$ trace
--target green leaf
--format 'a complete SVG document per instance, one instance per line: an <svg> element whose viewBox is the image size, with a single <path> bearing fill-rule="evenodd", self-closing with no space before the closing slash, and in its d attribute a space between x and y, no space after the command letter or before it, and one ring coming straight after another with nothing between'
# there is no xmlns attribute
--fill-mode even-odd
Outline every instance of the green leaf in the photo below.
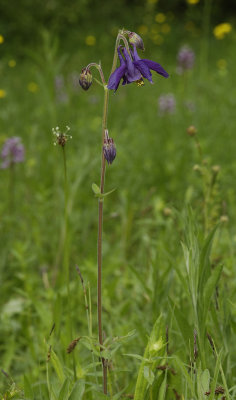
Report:
<svg viewBox="0 0 236 400"><path fill-rule="evenodd" d="M24 395L25 399L30 400L34 400L34 395L32 387L30 382L27 377L28 376L24 376Z"/></svg>
<svg viewBox="0 0 236 400"><path fill-rule="evenodd" d="M148 383L144 374L144 369L147 363L145 359L148 359L149 364L151 361L150 369L151 367L152 373L155 369L158 361L152 362L152 357L163 356L164 352L165 344L162 337L165 337L165 330L162 315L161 315L156 321L154 325L145 350L143 359L139 369L138 376L135 389L134 400L143 400L148 387Z"/></svg>
<svg viewBox="0 0 236 400"><path fill-rule="evenodd" d="M201 376L201 380L200 378L203 394L208 391L209 391L210 378L210 374L208 369L206 369L202 372Z"/></svg>
<svg viewBox="0 0 236 400"><path fill-rule="evenodd" d="M117 189L115 188L113 189L108 192L101 194L101 197L104 197L109 195L115 191Z"/></svg>
<svg viewBox="0 0 236 400"><path fill-rule="evenodd" d="M154 381L155 377L154 373L153 372L149 366L144 366L143 373L144 377L147 381L150 384L148 385L152 385Z"/></svg>
<svg viewBox="0 0 236 400"><path fill-rule="evenodd" d="M167 381L167 369L165 372L165 376L161 385L159 392L158 400L164 400L166 399L166 395Z"/></svg>
<svg viewBox="0 0 236 400"><path fill-rule="evenodd" d="M184 341L185 346L187 351L189 351L189 341L192 336L193 336L193 332L191 326L190 326L186 317L186 314L183 314L181 311L171 299L169 297L169 301L171 306L172 312L176 321L180 332Z"/></svg>
<svg viewBox="0 0 236 400"><path fill-rule="evenodd" d="M191 391L191 394L194 398L195 396L194 386L190 376L186 367L179 357L178 356L174 356L177 368L178 369L182 370L181 371L182 376L183 376L188 384L189 387Z"/></svg>
<svg viewBox="0 0 236 400"><path fill-rule="evenodd" d="M212 273L210 278L208 280L204 289L204 293L203 296L204 300L203 323L206 319L207 315L210 304L211 299L221 275L223 267L222 265L217 265L219 266L216 266Z"/></svg>
<svg viewBox="0 0 236 400"><path fill-rule="evenodd" d="M210 386L211 393L209 397L209 400L213 400L214 398L214 394L216 387L219 373L220 369L221 361L223 353L223 349L221 349L221 350L217 356L217 358L215 368L214 375L213 379L211 383L211 388Z"/></svg>
<svg viewBox="0 0 236 400"><path fill-rule="evenodd" d="M85 389L85 382L84 380L80 380L76 382L73 388L68 400L82 400Z"/></svg>
<svg viewBox="0 0 236 400"><path fill-rule="evenodd" d="M61 388L59 395L58 400L67 400L68 398L70 382L68 378L66 378Z"/></svg>
<svg viewBox="0 0 236 400"><path fill-rule="evenodd" d="M61 364L59 359L53 350L51 350L51 360L56 373L59 379L61 384L63 384L65 379L65 378L62 365Z"/></svg>
<svg viewBox="0 0 236 400"><path fill-rule="evenodd" d="M97 184L93 183L92 186L92 190L96 196L101 195L101 191L99 186Z"/></svg>
<svg viewBox="0 0 236 400"><path fill-rule="evenodd" d="M101 193L100 187L94 183L92 185L92 189L95 195L95 197L96 197L102 200L107 196L114 192L117 189L115 188L110 191L105 193Z"/></svg>
<svg viewBox="0 0 236 400"><path fill-rule="evenodd" d="M218 227L218 224L209 234L206 239L204 243L204 245L200 255L199 276L199 285L198 289L200 298L203 294L203 289L209 277L211 272L211 268L210 261L209 259L212 245L215 233Z"/></svg>

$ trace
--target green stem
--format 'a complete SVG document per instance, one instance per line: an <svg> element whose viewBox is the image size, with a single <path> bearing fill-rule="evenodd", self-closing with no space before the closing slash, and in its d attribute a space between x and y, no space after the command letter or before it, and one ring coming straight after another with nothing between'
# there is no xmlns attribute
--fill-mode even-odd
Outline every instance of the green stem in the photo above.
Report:
<svg viewBox="0 0 236 400"><path fill-rule="evenodd" d="M72 316L70 300L71 299L70 292L70 287L69 264L69 235L68 212L68 200L69 196L68 189L67 164L66 159L66 153L65 146L62 146L63 155L64 175L64 236L64 251L63 264L64 274L67 290L67 303L68 319L67 317L68 325L68 329L69 341L73 341L72 320ZM75 356L73 352L73 365L74 379L76 382L76 369Z"/></svg>
<svg viewBox="0 0 236 400"><path fill-rule="evenodd" d="M103 199L99 198L98 203L98 232L97 255L98 274L97 285L97 304L98 320L98 324L99 342L101 346L102 351L103 340L102 325L102 239L103 217ZM103 112L102 135L102 147L101 166L101 170L100 189L101 193L104 193L105 173L105 159L103 151L103 146L105 135L105 130L107 127L107 122L108 102L109 94L108 90L106 86L104 86L104 105ZM104 394L107 394L107 364L106 360L102 357L103 375L103 388Z"/></svg>
<svg viewBox="0 0 236 400"><path fill-rule="evenodd" d="M14 210L14 195L15 177L15 172L14 163L11 163L10 165L9 172L10 176L9 177L9 203L8 201L9 207L9 215L13 215L12 214Z"/></svg>
<svg viewBox="0 0 236 400"><path fill-rule="evenodd" d="M120 31L117 36L116 41L114 53L113 62L111 72L111 74L115 71L117 63L117 57L118 59L117 50L118 47L121 39L124 43L130 57L131 57L130 50L127 39L125 37Z"/></svg>

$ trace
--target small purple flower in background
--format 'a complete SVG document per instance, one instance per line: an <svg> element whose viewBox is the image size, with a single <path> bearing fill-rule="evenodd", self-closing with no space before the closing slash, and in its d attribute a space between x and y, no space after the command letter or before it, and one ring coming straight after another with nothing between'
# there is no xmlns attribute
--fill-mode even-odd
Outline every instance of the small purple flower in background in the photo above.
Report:
<svg viewBox="0 0 236 400"><path fill-rule="evenodd" d="M134 82L138 83L139 87L140 86L144 85L143 78L148 79L152 84L152 75L150 70L153 70L166 78L170 75L163 69L161 65L153 61L146 59L141 59L137 52L136 46L133 43L133 51L131 51L131 56L128 52L127 49L120 46L117 48L118 56L120 61L120 65L111 75L109 79L108 85L108 89L116 91L120 83L121 79L123 79L122 85L128 84Z"/></svg>
<svg viewBox="0 0 236 400"><path fill-rule="evenodd" d="M20 137L13 137L8 139L7 139L4 144L2 149L1 156L2 161L1 168L4 169L8 168L8 167L17 163L23 162L25 158L25 150Z"/></svg>
<svg viewBox="0 0 236 400"><path fill-rule="evenodd" d="M68 101L68 96L66 92L65 86L64 79L63 75L59 75L55 77L54 83L55 87L56 99L58 103L67 103Z"/></svg>
<svg viewBox="0 0 236 400"><path fill-rule="evenodd" d="M158 100L158 103L160 114L171 114L175 113L176 109L176 102L175 98L173 94L167 94L165 95L161 95Z"/></svg>
<svg viewBox="0 0 236 400"><path fill-rule="evenodd" d="M69 80L73 90L76 92L77 92L80 87L80 83L79 82L80 78L80 74L75 71L73 72L69 75Z"/></svg>
<svg viewBox="0 0 236 400"><path fill-rule="evenodd" d="M184 72L193 68L195 60L195 54L191 48L186 45L182 46L184 47L181 47L177 55L177 71L179 74L183 74Z"/></svg>

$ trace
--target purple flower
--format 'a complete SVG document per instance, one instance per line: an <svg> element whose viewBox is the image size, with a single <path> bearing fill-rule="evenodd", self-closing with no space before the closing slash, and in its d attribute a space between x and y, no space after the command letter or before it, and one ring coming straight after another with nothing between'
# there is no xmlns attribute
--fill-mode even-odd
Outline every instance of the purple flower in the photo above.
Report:
<svg viewBox="0 0 236 400"><path fill-rule="evenodd" d="M123 79L123 85L128 84L136 81L139 85L143 85L143 78L148 79L152 84L152 75L150 70L153 70L166 78L170 75L163 69L161 65L153 61L145 59L141 59L139 56L135 45L133 45L133 51L131 51L131 57L126 48L121 48L121 46L117 47L118 56L120 61L120 65L111 75L109 79L108 85L108 89L116 91L120 83L121 79Z"/></svg>
<svg viewBox="0 0 236 400"><path fill-rule="evenodd" d="M181 74L185 71L193 68L195 60L195 54L192 49L185 45L186 46L181 47L181 48L178 53L177 57L177 61L178 65L177 68L177 72Z"/></svg>
<svg viewBox="0 0 236 400"><path fill-rule="evenodd" d="M159 109L161 114L172 114L175 112L176 108L176 102L175 98L173 94L168 94L166 95L161 95L158 100Z"/></svg>
<svg viewBox="0 0 236 400"><path fill-rule="evenodd" d="M104 156L108 163L108 164L112 164L116 156L116 148L113 139L109 137L108 130L105 130L105 135L103 149Z"/></svg>
<svg viewBox="0 0 236 400"><path fill-rule="evenodd" d="M58 103L68 103L68 96L66 92L64 79L63 75L57 75L55 78L54 84L55 84L56 99Z"/></svg>
<svg viewBox="0 0 236 400"><path fill-rule="evenodd" d="M4 169L8 168L11 165L25 161L24 160L25 152L23 144L21 142L21 138L17 137L14 137L7 139L4 144L3 147L1 154L2 161L1 168Z"/></svg>

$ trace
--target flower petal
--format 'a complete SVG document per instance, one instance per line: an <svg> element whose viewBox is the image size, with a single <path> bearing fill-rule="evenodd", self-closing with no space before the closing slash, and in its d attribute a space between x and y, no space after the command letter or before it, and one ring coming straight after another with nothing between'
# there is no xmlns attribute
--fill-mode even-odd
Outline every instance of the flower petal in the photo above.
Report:
<svg viewBox="0 0 236 400"><path fill-rule="evenodd" d="M152 75L149 68L148 67L143 61L144 60L140 60L138 61L134 61L134 64L136 67L141 73L143 77L147 79L152 83L153 83L152 80Z"/></svg>
<svg viewBox="0 0 236 400"><path fill-rule="evenodd" d="M165 77L166 79L169 75L160 64L150 60L144 59L142 59L142 62L144 62L148 68L155 71L159 74Z"/></svg>
<svg viewBox="0 0 236 400"><path fill-rule="evenodd" d="M134 46L133 44L133 49L132 54L134 61L138 61L142 59L139 57L135 44Z"/></svg>
<svg viewBox="0 0 236 400"><path fill-rule="evenodd" d="M139 71L135 66L128 53L128 52L125 47L123 50L123 52L126 60L127 70L126 75L127 83L130 83L138 80L142 77L140 72Z"/></svg>
<svg viewBox="0 0 236 400"><path fill-rule="evenodd" d="M126 71L127 68L125 62L124 64L117 68L111 75L109 79L107 87L111 90L115 90L116 91L119 85L120 81L124 75Z"/></svg>

